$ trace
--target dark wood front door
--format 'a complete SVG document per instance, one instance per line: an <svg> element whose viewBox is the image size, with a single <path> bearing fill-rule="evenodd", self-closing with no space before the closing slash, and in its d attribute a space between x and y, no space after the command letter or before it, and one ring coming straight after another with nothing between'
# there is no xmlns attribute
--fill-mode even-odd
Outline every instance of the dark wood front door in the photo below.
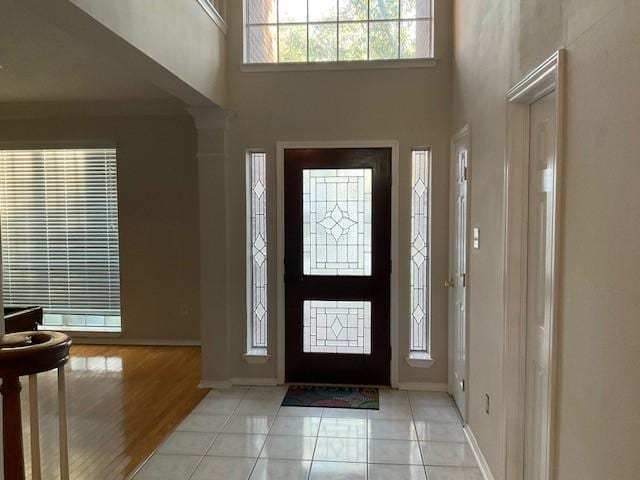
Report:
<svg viewBox="0 0 640 480"><path fill-rule="evenodd" d="M391 148L363 149L342 148L337 149L299 149L285 150L284 160L285 192L285 327L286 348L285 375L287 382L390 385L390 357L391 189Z"/></svg>

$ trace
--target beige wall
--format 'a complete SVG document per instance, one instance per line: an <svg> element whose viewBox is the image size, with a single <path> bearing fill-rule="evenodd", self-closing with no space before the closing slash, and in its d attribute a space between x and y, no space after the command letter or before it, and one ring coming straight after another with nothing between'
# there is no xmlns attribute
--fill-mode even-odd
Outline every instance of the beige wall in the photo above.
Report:
<svg viewBox="0 0 640 480"><path fill-rule="evenodd" d="M640 461L635 451L635 433L640 427L640 414L636 406L640 388L634 377L640 363L640 224L640 195L636 192L640 171L639 152L640 98L636 92L640 79L640 3L627 0L534 0L478 2L471 0L455 1L454 130L469 122L472 130L472 225L481 227L482 249L472 252L470 270L472 286L470 312L469 422L497 479L503 478L501 463L501 359L502 327L503 181L506 122L505 92L525 73L563 46L567 47L568 57L565 182L564 186L565 210L562 222L562 266L560 332L560 358L557 479L562 480L609 478L619 480L637 479ZM484 393L492 395L492 414L484 414Z"/></svg>
<svg viewBox="0 0 640 480"><path fill-rule="evenodd" d="M242 51L242 14L240 1L229 2L228 107L233 113L230 128L227 166L228 258L229 373L230 377L276 377L276 207L276 141L343 140L397 140L400 144L400 206L402 219L399 237L401 247L399 271L401 285L399 381L447 383L447 292L440 286L448 273L448 199L450 120L450 3L443 0L438 2L436 55L441 58L437 68L251 73L241 71ZM429 370L411 368L403 361L409 345L409 280L410 150L411 146L427 146L433 149L433 282L433 354L437 360L435 366ZM240 356L246 349L245 250L245 151L250 148L263 148L268 154L268 229L270 252L269 267L269 341L272 358L266 365L248 365Z"/></svg>
<svg viewBox="0 0 640 480"><path fill-rule="evenodd" d="M20 0L25 6L74 36L79 41L95 47L104 54L121 63L124 68L131 71L190 105L221 106L225 105L226 73L226 47L224 31L207 15L197 0L145 0L123 1L81 0Z"/></svg>
<svg viewBox="0 0 640 480"><path fill-rule="evenodd" d="M123 330L122 339L129 340L188 341L197 343L200 339L199 304L199 269L197 164L195 158L196 141L193 120L186 116L45 119L31 120L0 120L0 144L8 142L14 145L31 143L66 142L116 143L118 150L118 178L121 291ZM181 304L188 305L186 314L182 313Z"/></svg>

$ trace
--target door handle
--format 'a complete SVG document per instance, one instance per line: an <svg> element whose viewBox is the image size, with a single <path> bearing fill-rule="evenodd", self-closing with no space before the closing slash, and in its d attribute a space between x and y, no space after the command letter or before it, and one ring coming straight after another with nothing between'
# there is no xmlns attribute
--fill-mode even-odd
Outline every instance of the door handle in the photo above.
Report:
<svg viewBox="0 0 640 480"><path fill-rule="evenodd" d="M444 287L449 288L454 288L455 286L455 282L453 278L449 279L451 280L445 280L444 283Z"/></svg>

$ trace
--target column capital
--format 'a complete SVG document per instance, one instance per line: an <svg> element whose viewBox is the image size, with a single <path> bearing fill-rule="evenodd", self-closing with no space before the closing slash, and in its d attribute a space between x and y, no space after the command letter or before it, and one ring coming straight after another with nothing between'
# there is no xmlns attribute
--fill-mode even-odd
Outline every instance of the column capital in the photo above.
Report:
<svg viewBox="0 0 640 480"><path fill-rule="evenodd" d="M190 115L194 118L197 136L197 157L201 160L213 157L224 157L227 152L227 135L229 119L233 116L231 111L215 107L195 107L186 109Z"/></svg>
<svg viewBox="0 0 640 480"><path fill-rule="evenodd" d="M197 130L209 130L226 129L229 121L233 115L233 111L216 107L190 107L185 110L194 118L195 124Z"/></svg>

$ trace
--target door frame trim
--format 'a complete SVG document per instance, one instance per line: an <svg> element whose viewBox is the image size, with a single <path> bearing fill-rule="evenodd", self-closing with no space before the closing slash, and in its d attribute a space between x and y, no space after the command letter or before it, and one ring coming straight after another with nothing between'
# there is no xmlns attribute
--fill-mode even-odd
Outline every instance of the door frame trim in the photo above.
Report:
<svg viewBox="0 0 640 480"><path fill-rule="evenodd" d="M399 142L395 140L375 140L371 141L308 141L276 142L277 153L277 249L277 377L279 385L285 383L285 314L284 255L285 250L284 219L284 152L288 149L388 148L392 149L391 182L391 256L392 266L390 292L390 324L391 360L390 370L391 386L397 388L399 348L398 340L399 318L398 310L399 306L399 278L398 271L399 259L398 242L399 220Z"/></svg>
<svg viewBox="0 0 640 480"><path fill-rule="evenodd" d="M472 163L471 129L469 124L465 124L463 128L453 135L450 142L450 155L449 202L450 206L449 225L449 237L450 241L449 258L449 279L453 270L454 248L450 248L453 237L454 227L452 220L455 190L452 188L454 179L456 162L455 145L466 138L467 154L467 183L466 236L466 260L467 272L465 296L465 384L469 377L469 338L470 314L470 287L472 282L470 272L471 240L471 183ZM468 417L469 389L465 387L464 397L465 405L465 414L462 419L465 424ZM453 336L449 335L449 365L454 366L453 357L454 353ZM449 330L452 333L452 313L451 304L453 295L450 290L448 297L449 316L448 320ZM449 388L453 392L453 367L450 367L448 376Z"/></svg>
<svg viewBox="0 0 640 480"><path fill-rule="evenodd" d="M503 298L504 346L503 351L504 381L501 452L504 470L504 478L519 480L523 479L524 455L524 426L525 376L526 323L528 212L530 107L534 103L551 92L556 92L556 169L553 181L554 186L553 207L551 315L549 399L548 463L547 480L554 480L556 436L559 324L561 316L559 305L561 277L560 265L562 202L562 177L564 148L566 51L561 49L526 76L507 93L507 152L505 165L504 242Z"/></svg>

